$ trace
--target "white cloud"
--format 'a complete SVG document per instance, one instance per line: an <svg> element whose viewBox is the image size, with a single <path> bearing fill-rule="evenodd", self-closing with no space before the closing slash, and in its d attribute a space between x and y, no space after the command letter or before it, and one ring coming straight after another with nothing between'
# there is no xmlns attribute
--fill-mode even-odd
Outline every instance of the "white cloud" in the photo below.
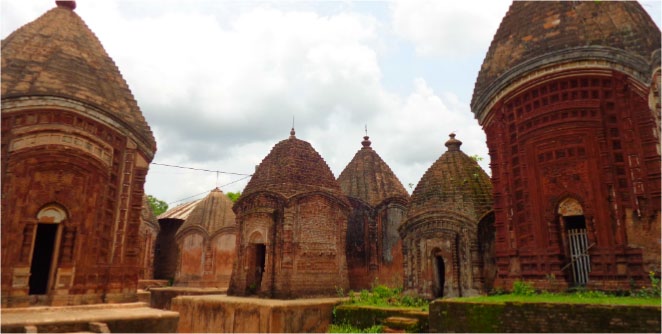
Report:
<svg viewBox="0 0 662 334"><path fill-rule="evenodd" d="M414 83L412 92L394 93L384 88L383 66L409 66L403 63L380 64L380 53L384 39L392 38L374 15L345 11L324 15L309 9L277 8L257 3L243 6L231 15L218 2L198 1L182 10L169 10L171 2L152 11L154 2L81 1L76 11L97 35L122 72L155 134L158 146L155 162L250 174L277 142L286 138L294 115L297 137L310 142L326 161L337 177L361 145L364 123L368 127L373 146L405 185L417 182L426 170L446 149L443 145L451 131L456 131L466 153L484 155L484 138L466 103L457 99L458 94L437 92L424 79L407 78ZM224 191L241 191L248 180L230 184L243 176L191 171L151 165L145 191L169 202L206 192L219 184ZM36 18L39 14L31 14L21 24Z"/></svg>
<svg viewBox="0 0 662 334"><path fill-rule="evenodd" d="M506 0L484 1L471 0L467 1L406 0L396 0L391 5L393 25L396 33L414 44L418 53L428 56L445 56L462 57L475 52L486 52L490 42L511 2Z"/></svg>

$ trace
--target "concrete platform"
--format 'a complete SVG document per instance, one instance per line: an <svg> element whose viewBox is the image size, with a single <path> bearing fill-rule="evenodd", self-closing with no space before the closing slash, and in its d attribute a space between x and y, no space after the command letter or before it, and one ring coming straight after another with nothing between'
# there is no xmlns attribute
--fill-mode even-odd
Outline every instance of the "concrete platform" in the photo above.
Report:
<svg viewBox="0 0 662 334"><path fill-rule="evenodd" d="M162 287L158 288L152 288L149 290L150 296L150 307L165 310L171 310L171 300L177 296L200 295L225 295L227 291L227 288L210 288L188 287Z"/></svg>
<svg viewBox="0 0 662 334"><path fill-rule="evenodd" d="M178 329L180 333L200 332L217 333L221 332L226 333L299 333L326 332L332 322L334 306L347 299L345 298L319 298L288 300L281 300L227 296L181 296L172 300L172 309L180 313L180 319Z"/></svg>
<svg viewBox="0 0 662 334"><path fill-rule="evenodd" d="M179 317L178 313L150 308L144 303L125 303L123 304L98 304L74 306L52 307L9 308L0 310L1 318L1 332L6 333L11 332L16 333L37 332L52 333L75 332L95 332L100 333L109 332L132 333L176 333Z"/></svg>

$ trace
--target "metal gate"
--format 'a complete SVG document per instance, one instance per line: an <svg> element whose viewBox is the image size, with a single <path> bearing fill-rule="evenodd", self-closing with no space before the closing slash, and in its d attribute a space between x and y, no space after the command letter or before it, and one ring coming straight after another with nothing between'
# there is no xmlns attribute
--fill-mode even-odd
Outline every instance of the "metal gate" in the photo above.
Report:
<svg viewBox="0 0 662 334"><path fill-rule="evenodd" d="M569 229L568 232L570 247L571 260L574 284L579 285L585 285L588 281L588 277L591 270L588 250L590 247L588 244L587 229Z"/></svg>

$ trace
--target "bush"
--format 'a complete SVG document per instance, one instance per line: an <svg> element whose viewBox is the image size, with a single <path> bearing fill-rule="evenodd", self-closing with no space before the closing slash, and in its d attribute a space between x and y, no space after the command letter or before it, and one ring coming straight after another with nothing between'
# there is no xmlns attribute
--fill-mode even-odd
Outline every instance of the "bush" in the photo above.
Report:
<svg viewBox="0 0 662 334"><path fill-rule="evenodd" d="M516 280L513 284L513 285L512 295L529 296L537 294L535 289L531 283L519 280Z"/></svg>
<svg viewBox="0 0 662 334"><path fill-rule="evenodd" d="M382 333L382 325L374 325L370 327L362 329L351 325L346 323L340 324L331 324L328 329L327 333Z"/></svg>

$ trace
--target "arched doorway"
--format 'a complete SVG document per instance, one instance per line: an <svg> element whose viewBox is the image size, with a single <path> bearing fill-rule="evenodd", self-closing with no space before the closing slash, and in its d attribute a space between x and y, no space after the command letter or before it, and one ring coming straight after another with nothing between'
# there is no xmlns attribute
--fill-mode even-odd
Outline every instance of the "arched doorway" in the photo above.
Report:
<svg viewBox="0 0 662 334"><path fill-rule="evenodd" d="M40 295L47 294L51 284L55 269L55 264L57 257L57 251L61 232L60 225L67 217L66 211L61 207L57 205L48 205L40 210L37 216L38 222L34 239L32 252L29 283L29 295Z"/></svg>
<svg viewBox="0 0 662 334"><path fill-rule="evenodd" d="M261 234L258 232L254 232L250 238L250 242L247 249L247 254L246 258L248 271L246 274L246 289L248 294L253 294L259 292L262 283L262 279L264 275L266 259L266 245Z"/></svg>
<svg viewBox="0 0 662 334"><path fill-rule="evenodd" d="M435 298L439 298L443 297L444 293L445 281L445 263L440 251L436 250L438 251L433 252L433 264L434 276L435 280L434 281L434 285L433 294Z"/></svg>
<svg viewBox="0 0 662 334"><path fill-rule="evenodd" d="M567 245L567 251L570 261L566 266L572 268L572 281L575 286L585 286L588 281L590 271L591 273L590 258L588 251L592 245L589 245L586 223L586 219L581 205L575 198L567 198L559 204L558 212L562 221L564 227L563 232L565 244Z"/></svg>

